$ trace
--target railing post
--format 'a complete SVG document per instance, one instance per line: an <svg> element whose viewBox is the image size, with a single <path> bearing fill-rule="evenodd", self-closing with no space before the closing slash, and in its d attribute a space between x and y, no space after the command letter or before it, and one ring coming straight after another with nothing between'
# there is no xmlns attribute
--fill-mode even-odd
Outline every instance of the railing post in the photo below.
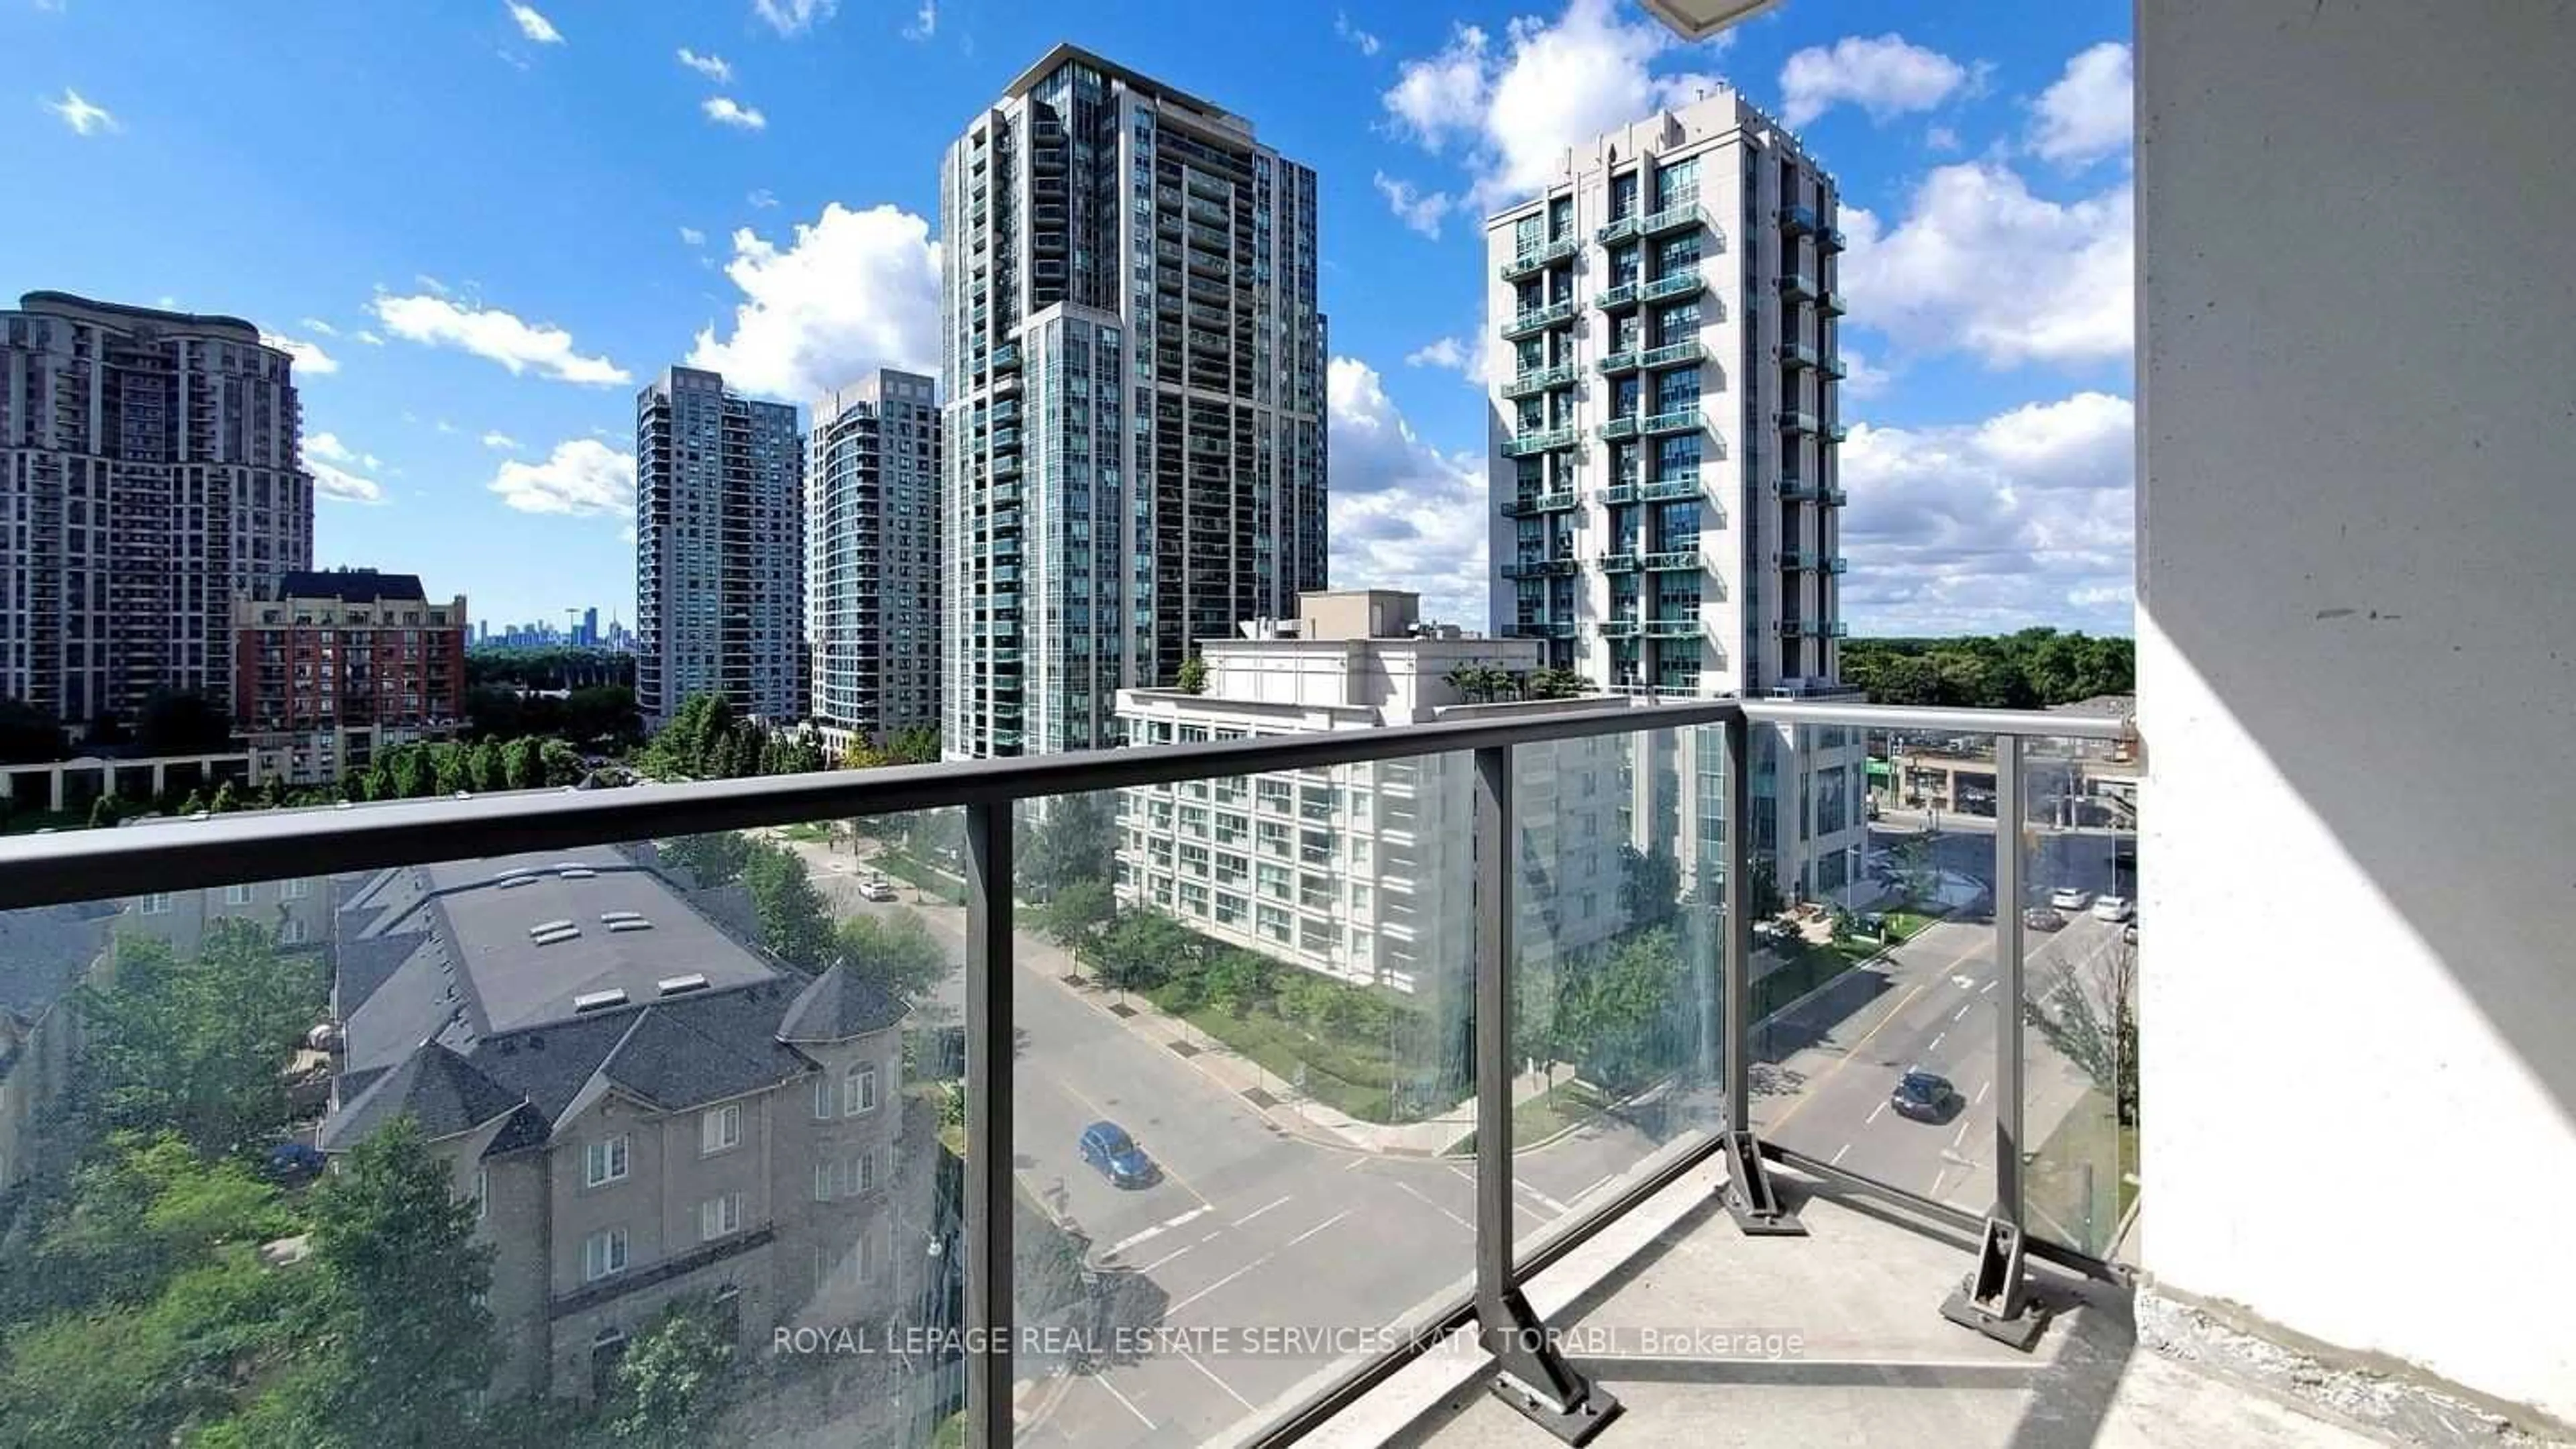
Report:
<svg viewBox="0 0 2576 1449"><path fill-rule="evenodd" d="M1012 803L987 801L965 805L966 965L965 1034L966 1151L965 1163L967 1442L978 1449L1008 1449L1016 1434L1012 1408L1013 1271L1012 1068L1014 1035L1012 989Z"/></svg>
<svg viewBox="0 0 2576 1449"><path fill-rule="evenodd" d="M1729 1174L1720 1191L1720 1202L1746 1235L1804 1236L1803 1223L1777 1199L1750 1122L1751 1070L1751 1011L1750 974L1753 952L1751 721L1740 715L1722 724L1725 814L1722 837L1725 843L1721 969L1725 1040L1723 1065L1726 1124L1721 1143Z"/></svg>
<svg viewBox="0 0 2576 1449"><path fill-rule="evenodd" d="M1996 767L1993 892L1997 1013L1994 1100L1995 1207L1984 1225L1976 1267L1942 1305L1943 1316L1996 1340L2028 1352L2044 1330L2048 1306L2028 1292L2024 1274L2023 1177L2023 926L2024 892L2021 835L2026 809L2022 791L2022 741L2017 735L1995 735Z"/></svg>
<svg viewBox="0 0 2576 1449"><path fill-rule="evenodd" d="M1586 1380L1567 1364L1515 1283L1513 1199L1513 1085L1518 1065L1513 1052L1516 845L1512 809L1512 753L1508 746L1474 750L1476 785L1474 831L1476 877L1474 983L1476 1078L1476 1305L1481 1345L1496 1359L1494 1394L1569 1445L1584 1445L1619 1414L1621 1406L1607 1391Z"/></svg>

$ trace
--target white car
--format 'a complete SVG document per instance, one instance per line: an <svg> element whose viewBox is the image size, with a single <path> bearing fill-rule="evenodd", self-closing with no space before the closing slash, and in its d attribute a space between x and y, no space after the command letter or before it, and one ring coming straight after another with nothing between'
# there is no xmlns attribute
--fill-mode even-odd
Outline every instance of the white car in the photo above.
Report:
<svg viewBox="0 0 2576 1449"><path fill-rule="evenodd" d="M2134 914L2134 903L2127 898L2115 895L2105 895L2096 899L2091 906L2091 913L2096 919L2114 923L2129 920Z"/></svg>
<svg viewBox="0 0 2576 1449"><path fill-rule="evenodd" d="M898 901L898 895L893 885L881 880L864 883L860 889L864 898L872 902L889 903Z"/></svg>
<svg viewBox="0 0 2576 1449"><path fill-rule="evenodd" d="M2082 888L2063 885L2052 892L2049 899L2050 905L2062 911L2075 911L2084 909L2092 899L2091 894Z"/></svg>

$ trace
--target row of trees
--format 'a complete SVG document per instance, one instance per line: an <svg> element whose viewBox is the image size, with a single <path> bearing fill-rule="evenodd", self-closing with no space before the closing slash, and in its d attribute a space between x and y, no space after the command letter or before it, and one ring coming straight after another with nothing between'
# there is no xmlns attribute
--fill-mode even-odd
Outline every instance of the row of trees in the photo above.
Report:
<svg viewBox="0 0 2576 1449"><path fill-rule="evenodd" d="M756 720L740 716L722 695L710 692L692 695L637 756L637 764L647 772L661 778L724 779L822 770L826 766L819 743L810 733L772 730Z"/></svg>
<svg viewBox="0 0 2576 1449"><path fill-rule="evenodd" d="M470 687L465 702L469 738L536 736L561 737L595 749L622 750L642 742L644 737L635 692L626 684L604 684L575 687L562 697L499 684Z"/></svg>
<svg viewBox="0 0 2576 1449"><path fill-rule="evenodd" d="M1842 646L1839 663L1844 683L1860 688L1876 703L1949 707L2040 708L2103 695L2134 693L2134 641L2034 627L2011 635L1924 639L1852 639Z"/></svg>
<svg viewBox="0 0 2576 1449"><path fill-rule="evenodd" d="M366 770L350 773L336 786L290 787L274 776L257 789L245 789L225 780L209 792L200 787L156 802L124 796L102 796L93 802L88 824L101 828L156 808L183 815L326 804L339 800L373 801L426 798L457 793L558 787L581 782L589 771L581 755L561 739L526 737L511 740L425 741L393 746L377 753Z"/></svg>
<svg viewBox="0 0 2576 1449"><path fill-rule="evenodd" d="M659 849L664 863L679 866L702 888L742 885L762 944L784 962L814 974L843 962L909 1006L925 998L950 971L947 953L916 912L888 916L854 916L837 922L797 853L788 847L732 831L666 840Z"/></svg>
<svg viewBox="0 0 2576 1449"><path fill-rule="evenodd" d="M517 685L539 690L579 690L589 686L625 686L631 690L637 672L634 654L597 648L565 646L510 647L486 646L469 649L466 656L466 679L469 687L491 684Z"/></svg>
<svg viewBox="0 0 2576 1449"><path fill-rule="evenodd" d="M1590 679L1572 670L1544 667L1527 672L1480 665L1454 668L1443 678L1472 703L1574 698L1594 691Z"/></svg>
<svg viewBox="0 0 2576 1449"><path fill-rule="evenodd" d="M79 754L180 755L221 752L230 746L231 720L223 710L195 691L164 689L152 693L132 723L110 712L92 720ZM21 700L0 698L0 764L45 763L74 757L75 752L59 720L52 713Z"/></svg>

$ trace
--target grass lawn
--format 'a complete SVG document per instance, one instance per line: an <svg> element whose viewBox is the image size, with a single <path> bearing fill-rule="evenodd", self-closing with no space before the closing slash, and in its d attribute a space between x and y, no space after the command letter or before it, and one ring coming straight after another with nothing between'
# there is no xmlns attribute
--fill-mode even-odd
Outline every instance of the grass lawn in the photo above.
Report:
<svg viewBox="0 0 2576 1449"><path fill-rule="evenodd" d="M1607 1099L1592 1085L1569 1079L1518 1105L1514 1110L1512 1139L1516 1151L1524 1150L1599 1114L1607 1107ZM1448 1152L1451 1156L1472 1157L1477 1149L1475 1134L1471 1133Z"/></svg>
<svg viewBox="0 0 2576 1449"><path fill-rule="evenodd" d="M937 868L923 863L899 851L887 850L879 853L870 863L890 876L900 878L920 886L928 893L950 904L962 904L964 899L963 881Z"/></svg>
<svg viewBox="0 0 2576 1449"><path fill-rule="evenodd" d="M1886 913L1884 920L1888 939L1891 944L1910 939L1941 918L1909 909L1900 909Z"/></svg>
<svg viewBox="0 0 2576 1449"><path fill-rule="evenodd" d="M2118 1127L2109 1097L2092 1089L2049 1135L2025 1171L2025 1203L2032 1229L2043 1236L2096 1255L2107 1253L2121 1221L2137 1196L2138 1144L2136 1127ZM2088 1167L2091 1202L2087 1203Z"/></svg>
<svg viewBox="0 0 2576 1449"><path fill-rule="evenodd" d="M1271 1089L1282 1094L1293 1089L1299 1066L1305 1066L1304 1092L1311 1098L1361 1120L1384 1124L1420 1119L1422 1111L1397 1114L1393 1088L1399 1070L1391 1052L1364 1042L1315 1040L1295 1026L1256 1008L1239 1018L1220 1007L1205 1005L1180 1014L1192 1027L1257 1063L1278 1080Z"/></svg>
<svg viewBox="0 0 2576 1449"><path fill-rule="evenodd" d="M828 844L833 840L834 828L832 823L824 821L800 821L781 827L780 834L787 839L803 843L815 843Z"/></svg>

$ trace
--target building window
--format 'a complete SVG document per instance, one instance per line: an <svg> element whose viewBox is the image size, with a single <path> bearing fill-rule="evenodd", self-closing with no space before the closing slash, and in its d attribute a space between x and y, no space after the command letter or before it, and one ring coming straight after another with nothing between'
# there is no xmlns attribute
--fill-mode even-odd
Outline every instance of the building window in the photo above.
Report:
<svg viewBox="0 0 2576 1449"><path fill-rule="evenodd" d="M252 904L254 896L254 886L247 884L238 884L225 886L224 903L228 906L240 906Z"/></svg>
<svg viewBox="0 0 2576 1449"><path fill-rule="evenodd" d="M836 1089L833 1079L827 1074L817 1076L813 1083L812 1098L812 1115L815 1120L827 1120L837 1115Z"/></svg>
<svg viewBox="0 0 2576 1449"><path fill-rule="evenodd" d="M142 901L141 915L154 915L165 914L171 909L172 897L167 893L156 892L145 896Z"/></svg>
<svg viewBox="0 0 2576 1449"><path fill-rule="evenodd" d="M711 1241L739 1232L742 1225L743 1194L736 1191L707 1200L700 1205L701 1241Z"/></svg>
<svg viewBox="0 0 2576 1449"><path fill-rule="evenodd" d="M878 1106L877 1068L871 1063L863 1063L850 1069L844 1079L843 1115L857 1115L873 1112Z"/></svg>
<svg viewBox="0 0 2576 1449"><path fill-rule="evenodd" d="M585 1185L595 1188L623 1180L630 1174L631 1141L629 1135L620 1134L587 1144L585 1159Z"/></svg>
<svg viewBox="0 0 2576 1449"><path fill-rule="evenodd" d="M628 1239L624 1228L609 1228L590 1234L584 1241L584 1282L594 1282L624 1270L628 1264Z"/></svg>
<svg viewBox="0 0 2576 1449"><path fill-rule="evenodd" d="M473 1196L475 1219L478 1223L488 1220L490 1206L488 1168L477 1167Z"/></svg>
<svg viewBox="0 0 2576 1449"><path fill-rule="evenodd" d="M829 1201L838 1194L839 1164L829 1159L815 1162L812 1192L813 1200L819 1202Z"/></svg>
<svg viewBox="0 0 2576 1449"><path fill-rule="evenodd" d="M310 894L311 881L307 878L292 878L281 883L281 899L293 900L305 898Z"/></svg>
<svg viewBox="0 0 2576 1449"><path fill-rule="evenodd" d="M701 1113L701 1155L723 1152L738 1146L741 1140L742 1108L737 1102L708 1110Z"/></svg>
<svg viewBox="0 0 2576 1449"><path fill-rule="evenodd" d="M848 1180L853 1194L865 1194L873 1191L878 1187L877 1160L874 1150L861 1152L849 1161Z"/></svg>
<svg viewBox="0 0 2576 1449"><path fill-rule="evenodd" d="M280 944L289 946L305 944L308 940L309 929L305 921L295 918L288 918L281 925L278 937Z"/></svg>

